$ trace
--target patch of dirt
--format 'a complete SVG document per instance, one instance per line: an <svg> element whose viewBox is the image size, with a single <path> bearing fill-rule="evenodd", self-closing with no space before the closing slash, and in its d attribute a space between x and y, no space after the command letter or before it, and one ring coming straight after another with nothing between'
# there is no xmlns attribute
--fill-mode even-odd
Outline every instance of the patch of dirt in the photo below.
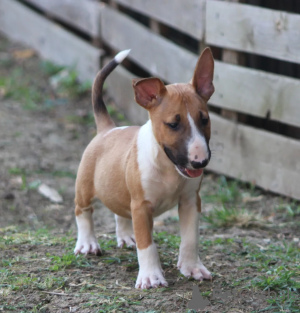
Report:
<svg viewBox="0 0 300 313"><path fill-rule="evenodd" d="M49 84L49 78L41 69L41 62L37 56L21 59L15 59L14 52L25 48L0 36L0 77L9 77L14 69L19 69L26 80L37 87L43 99L36 109L25 109L21 98L4 97L4 92L0 90L1 105L0 110L0 229L13 225L24 231L44 228L51 229L51 236L61 237L67 234L71 238L76 238L76 229L73 204L75 176L82 153L95 133L95 125L87 120L91 112L91 102L89 94L74 98L60 98ZM15 304L27 298L22 311L58 312L187 312L194 285L202 292L220 290L227 286L232 287L232 282L247 277L255 277L261 275L255 267L239 269L243 260L235 258L232 254L239 254L243 249L242 240L263 245L263 239L272 239L278 242L284 238L291 241L300 236L299 229L289 224L280 228L268 227L257 227L242 229L237 227L223 228L210 228L203 222L200 227L201 241L233 238L238 240L230 248L230 253L226 254L222 245L207 246L201 247L201 256L206 266L216 274L212 282L208 281L200 283L179 276L176 267L177 251L172 252L175 258L171 259L164 256L165 250L171 247L160 247L160 254L163 261L169 288L146 291L134 290L134 284L137 274L137 263L134 251L128 249L120 250L113 247L104 251L103 257L88 256L89 267L74 266L52 273L56 278L67 277L63 284L65 292L61 291L60 283L56 282L52 289L42 290L22 289L22 292L15 291L5 298L6 306L2 306L1 312L12 312ZM27 273L29 277L39 277L44 279L48 274L44 269L49 267L49 256L62 256L67 251L71 251L75 241L68 245L61 243L48 245L27 243L23 245L10 246L10 250L0 251L0 258L8 259L18 256L29 260L25 268L19 268L19 273ZM257 312L268 305L266 301L255 296L261 294L260 290L252 290L249 294L227 297L226 301L212 301L204 300L196 307L196 311L217 312ZM264 220L280 223L285 221L280 214L275 213L274 208L291 201L261 192L262 198L255 202L241 203L240 207L247 207L250 211L261 215ZM95 212L95 227L98 237L104 241L113 238L115 226L113 214L99 203ZM179 234L179 230L176 211L170 211L155 223L155 231L170 234ZM36 187L41 182L60 192L64 202L56 204L41 195ZM202 195L212 194L218 189L219 179L217 175L207 174L202 189ZM115 309L110 301L112 297L123 299L123 305ZM208 201L207 206L203 205L203 209L208 211L219 205ZM45 107L44 103L50 99L54 104L50 107ZM116 260L127 258L125 265ZM102 301L95 293L103 293ZM106 262L115 258L110 264ZM31 255L35 256L30 263ZM83 306L89 302L91 306Z"/></svg>

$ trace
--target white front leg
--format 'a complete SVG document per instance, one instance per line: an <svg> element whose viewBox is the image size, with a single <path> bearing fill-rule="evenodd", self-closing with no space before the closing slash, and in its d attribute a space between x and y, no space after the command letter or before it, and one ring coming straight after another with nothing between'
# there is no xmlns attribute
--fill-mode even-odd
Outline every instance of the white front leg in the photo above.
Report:
<svg viewBox="0 0 300 313"><path fill-rule="evenodd" d="M157 249L155 244L153 242L150 246L145 249L137 249L138 258L139 266L139 272L135 286L136 288L147 289L151 287L155 288L159 286L169 286L165 279L163 273L161 266Z"/></svg>
<svg viewBox="0 0 300 313"><path fill-rule="evenodd" d="M183 199L180 201L179 210L180 227L181 237L181 242L180 246L178 263L177 265L183 275L187 277L192 277L197 280L211 279L211 274L202 263L199 257L198 252L199 231L198 227L199 223L199 215L196 204L197 198L184 201Z"/></svg>

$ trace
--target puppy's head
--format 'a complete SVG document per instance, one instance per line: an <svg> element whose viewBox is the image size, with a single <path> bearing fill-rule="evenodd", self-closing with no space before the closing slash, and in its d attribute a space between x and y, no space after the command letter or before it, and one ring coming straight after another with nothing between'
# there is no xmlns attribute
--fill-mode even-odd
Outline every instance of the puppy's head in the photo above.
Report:
<svg viewBox="0 0 300 313"><path fill-rule="evenodd" d="M210 134L210 121L207 106L207 102L215 90L213 84L214 61L210 48L206 48L201 55L197 63L193 77L190 83L186 84L174 84L165 86L161 80L157 78L136 79L132 81L135 94L135 99L137 103L149 111L153 132L156 139L159 144L163 149L168 157L174 164L179 173L185 177L192 178L197 177L201 175L204 167L208 164L211 154L209 146Z"/></svg>

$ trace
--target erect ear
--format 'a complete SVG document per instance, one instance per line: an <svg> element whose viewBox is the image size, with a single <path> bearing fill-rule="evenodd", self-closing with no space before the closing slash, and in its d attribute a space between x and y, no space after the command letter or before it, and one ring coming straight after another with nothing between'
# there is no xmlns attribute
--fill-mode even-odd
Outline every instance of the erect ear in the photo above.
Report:
<svg viewBox="0 0 300 313"><path fill-rule="evenodd" d="M166 90L164 83L158 78L152 77L151 78L139 79L133 79L132 82L133 87L135 94L135 101L140 105L146 109L148 110L152 108L154 105L159 104L163 95Z"/></svg>
<svg viewBox="0 0 300 313"><path fill-rule="evenodd" d="M212 53L210 49L211 48L206 48L202 53L198 60L194 73L194 75L191 82L194 87L199 95L207 101L208 101L214 91L213 81L214 69L214 61Z"/></svg>

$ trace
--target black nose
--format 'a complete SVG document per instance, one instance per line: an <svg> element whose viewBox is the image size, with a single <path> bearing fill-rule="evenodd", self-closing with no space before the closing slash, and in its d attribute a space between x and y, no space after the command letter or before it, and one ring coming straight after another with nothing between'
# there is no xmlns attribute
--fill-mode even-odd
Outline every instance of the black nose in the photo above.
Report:
<svg viewBox="0 0 300 313"><path fill-rule="evenodd" d="M194 166L192 167L196 169L203 168L206 166L207 166L207 165L209 161L209 159L206 159L201 162L199 162L191 161L191 165Z"/></svg>

